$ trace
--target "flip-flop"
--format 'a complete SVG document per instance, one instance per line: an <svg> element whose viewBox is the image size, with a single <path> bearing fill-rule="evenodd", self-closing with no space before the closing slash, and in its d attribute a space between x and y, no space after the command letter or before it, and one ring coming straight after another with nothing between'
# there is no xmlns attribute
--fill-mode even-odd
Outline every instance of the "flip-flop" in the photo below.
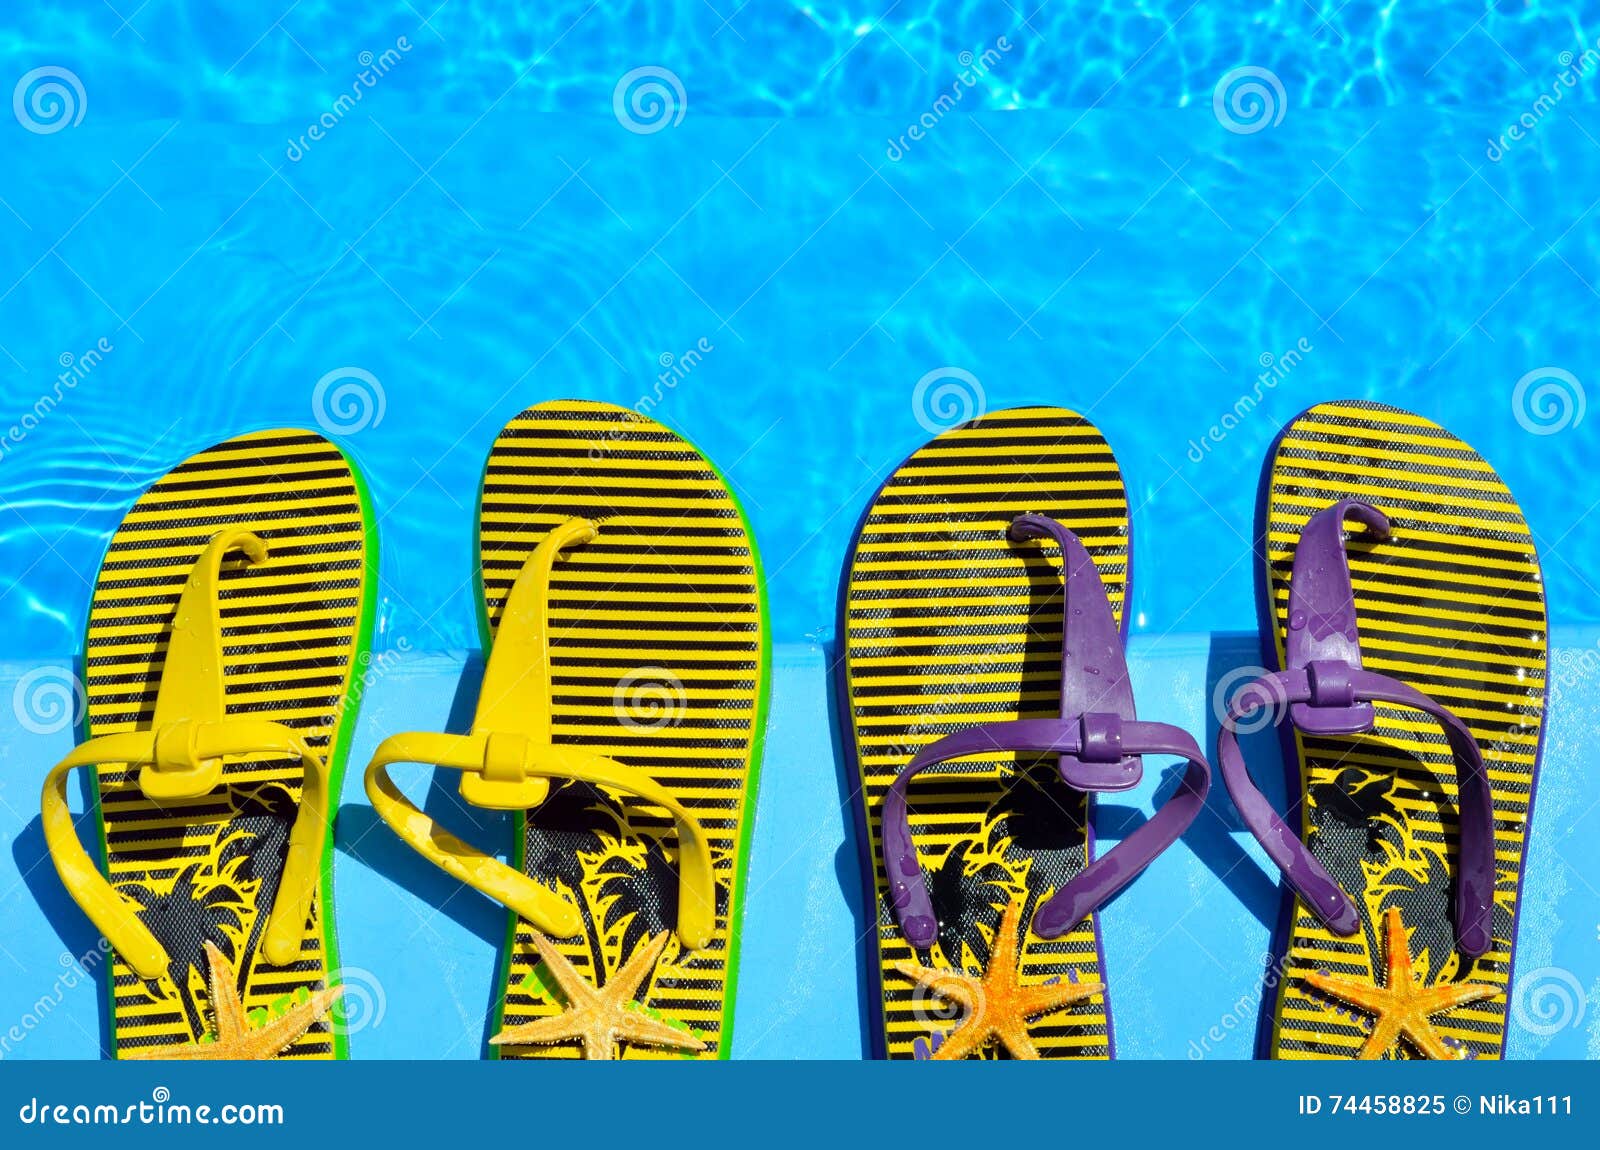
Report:
<svg viewBox="0 0 1600 1150"><path fill-rule="evenodd" d="M689 442L654 420L610 404L561 400L527 409L502 430L489 455L480 503L479 544L485 644L492 643L471 734L398 734L381 744L367 772L367 790L376 811L402 839L439 867L512 910L490 1051L511 1058L728 1057L739 953L739 930L768 690L769 639L759 559L745 516L724 478ZM510 867L450 834L412 803L386 773L398 761L459 769L461 797L479 807L517 812L517 843Z"/></svg>
<svg viewBox="0 0 1600 1150"><path fill-rule="evenodd" d="M1539 564L1530 531L1514 498L1490 465L1461 440L1422 417L1376 403L1351 401L1320 404L1297 417L1279 436L1262 478L1263 632L1272 638L1266 657L1276 668L1238 693L1219 736L1218 764L1240 814L1286 879L1268 1054L1279 1058L1500 1057L1503 1049L1518 896L1542 736L1546 677L1546 612ZM1247 774L1235 730L1285 713L1284 738L1295 829L1280 819Z"/></svg>
<svg viewBox="0 0 1600 1150"><path fill-rule="evenodd" d="M1136 720L1123 649L1131 566L1128 502L1112 449L1088 420L1063 408L1033 407L993 413L943 433L904 462L881 488L861 522L841 590L841 684L858 772L857 816L877 935L867 963L882 1007L879 1052L893 1058L956 1058L995 1052L1026 1058L1108 1058L1115 1050L1096 911L1182 833L1203 805L1210 772L1192 737L1170 726ZM1090 794L1128 789L1140 782L1144 754L1174 755L1190 764L1174 794L1153 818L1096 859Z"/></svg>
<svg viewBox="0 0 1600 1150"><path fill-rule="evenodd" d="M44 836L63 883L113 948L110 1012L118 1058L344 1058L332 907L330 827L359 695L351 679L365 661L372 616L373 517L359 473L334 445L306 430L275 430L233 438L190 458L142 494L113 537L100 568L88 621L83 681L87 700L86 739L48 777L42 794ZM104 873L82 846L67 801L69 775L89 767L93 802L83 819L95 825Z"/></svg>

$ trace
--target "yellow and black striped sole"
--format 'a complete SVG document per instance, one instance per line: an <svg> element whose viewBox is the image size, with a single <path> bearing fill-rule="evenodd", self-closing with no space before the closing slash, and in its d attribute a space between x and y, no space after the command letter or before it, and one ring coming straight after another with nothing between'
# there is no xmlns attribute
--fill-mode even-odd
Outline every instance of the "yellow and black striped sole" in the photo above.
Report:
<svg viewBox="0 0 1600 1150"><path fill-rule="evenodd" d="M1458 841L1456 768L1441 729L1424 714L1379 703L1375 731L1356 738L1295 736L1305 841L1356 902L1363 929L1350 939L1331 934L1296 898L1288 925L1286 962L1278 990L1270 1053L1284 1059L1352 1058L1371 1032L1368 1020L1307 986L1296 974L1312 971L1383 983L1382 906L1399 905L1422 980L1496 984L1503 993L1435 1017L1436 1028L1462 1057L1495 1058L1502 1056L1516 911L1545 710L1547 629L1543 586L1533 538L1515 499L1490 465L1465 443L1426 419L1380 404L1354 401L1318 404L1284 430L1270 461L1265 496L1266 583L1279 664L1283 661L1293 548L1310 515L1349 496L1371 503L1390 519L1393 536L1377 544L1356 528L1347 543L1363 659L1368 668L1403 681L1449 708L1471 731L1482 753L1492 787L1497 869L1492 946L1476 961L1456 952L1451 899ZM1393 1053L1416 1055L1404 1042Z"/></svg>
<svg viewBox="0 0 1600 1150"><path fill-rule="evenodd" d="M1008 753L947 763L917 781L909 797L910 822L942 926L931 953L913 951L893 920L881 858L881 806L890 784L921 747L953 732L983 723L1059 715L1062 647L1062 566L1059 551L1017 547L1007 542L1008 527L1022 513L1048 514L1079 536L1097 566L1120 627L1131 566L1128 501L1111 447L1087 418L1057 407L1029 407L996 412L949 430L909 457L884 484L861 523L842 587L843 692L859 776L858 810L863 814L876 927L875 980L881 999L880 1052L894 1059L924 1057L955 1022L949 1004L929 997L892 968L905 960L981 974L1001 911L1014 894L1028 893L1027 913L1085 867L1094 847L1088 798L1060 783L1055 757ZM1034 1021L1029 1032L1042 1058L1107 1058L1113 1053L1108 1002L1103 994ZM1020 957L1025 981L1104 981L1096 918L1091 916L1059 939L1046 942L1025 929Z"/></svg>
<svg viewBox="0 0 1600 1150"><path fill-rule="evenodd" d="M306 430L273 430L235 438L194 455L143 493L117 530L102 561L88 621L84 679L89 737L149 729L172 618L191 568L216 533L235 528L257 533L270 549L265 563L224 565L220 585L226 713L285 724L331 760L335 796L355 718L350 688L368 645L374 596L368 561L376 554L371 512L359 474L334 445ZM173 959L166 978L148 983L114 955L111 1014L115 1051L195 1043L207 1032L205 941L216 941L241 971L243 1007L275 1013L297 997L336 981L338 964L331 912L331 872L327 860L298 961L277 967L256 956L304 779L300 761L257 756L228 760L220 787L204 797L157 805L143 796L134 771L108 764L95 771L96 817L110 883L145 909L144 920ZM298 1060L345 1056L338 1006L282 1054Z"/></svg>
<svg viewBox="0 0 1600 1150"><path fill-rule="evenodd" d="M669 428L635 411L598 402L560 401L533 406L510 421L492 446L483 481L478 531L486 634L491 639L506 596L521 566L550 529L575 516L597 522L596 538L564 552L549 585L553 737L636 769L665 788L696 818L711 847L719 895L715 928L708 946L685 955L674 934L636 999L645 1009L699 1038L709 1059L729 1056L742 906L768 696L770 643L759 555L745 516L727 483L705 456ZM677 836L669 813L634 797L574 783L556 784L544 804L521 817L515 864L535 880L571 896L586 922L583 934L553 942L590 984L603 984L647 938L676 927ZM497 1030L560 1014L566 1005L539 959L528 922L511 917ZM578 1058L584 1053L577 1043L491 1047L502 1058ZM622 1058L685 1058L678 1050L623 1044Z"/></svg>

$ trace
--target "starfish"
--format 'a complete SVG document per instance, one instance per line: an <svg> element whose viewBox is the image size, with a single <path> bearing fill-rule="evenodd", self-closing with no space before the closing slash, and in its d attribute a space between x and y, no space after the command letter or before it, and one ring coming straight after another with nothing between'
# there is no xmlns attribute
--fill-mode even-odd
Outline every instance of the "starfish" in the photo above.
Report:
<svg viewBox="0 0 1600 1150"><path fill-rule="evenodd" d="M313 992L308 1000L294 1006L281 1016L258 1027L251 1026L237 989L237 973L215 944L208 942L204 945L208 963L211 1006L217 1032L213 1041L173 1046L141 1047L119 1051L119 1058L135 1060L269 1060L278 1056L322 1018L343 993L343 985L329 987Z"/></svg>
<svg viewBox="0 0 1600 1150"><path fill-rule="evenodd" d="M668 938L666 931L651 938L599 988L591 985L546 937L535 931L532 940L548 970L552 973L568 1001L568 1009L561 1014L506 1028L489 1040L491 1045L508 1046L552 1043L575 1039L582 1041L585 1059L616 1060L619 1041L679 1050L706 1051L703 1041L638 1009L633 997L654 969Z"/></svg>
<svg viewBox="0 0 1600 1150"><path fill-rule="evenodd" d="M1302 974L1307 983L1326 994L1370 1013L1375 1020L1372 1032L1357 1057L1365 1060L1378 1059L1403 1035L1422 1053L1431 1059L1449 1059L1462 1057L1450 1049L1429 1019L1432 1015L1502 993L1500 988L1486 984L1466 982L1423 987L1417 984L1406 934L1398 907L1388 907L1385 917L1387 971L1384 988L1318 973Z"/></svg>
<svg viewBox="0 0 1600 1150"><path fill-rule="evenodd" d="M933 1054L933 1059L960 1059L981 1048L992 1036L1016 1059L1037 1059L1041 1058L1027 1031L1029 1019L1087 999L1106 990L1102 982L1019 985L1018 977L1018 940L1023 902L1018 898L1006 906L994 936L986 969L982 979L960 972L924 967L919 962L904 961L893 963L892 970L964 1008L964 1017Z"/></svg>

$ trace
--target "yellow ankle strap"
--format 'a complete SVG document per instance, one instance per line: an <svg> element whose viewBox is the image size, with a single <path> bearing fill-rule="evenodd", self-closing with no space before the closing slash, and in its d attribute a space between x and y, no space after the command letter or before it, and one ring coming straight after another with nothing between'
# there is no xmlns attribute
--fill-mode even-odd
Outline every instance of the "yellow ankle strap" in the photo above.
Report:
<svg viewBox="0 0 1600 1150"><path fill-rule="evenodd" d="M155 980L166 972L169 956L136 914L137 906L116 891L101 874L79 841L67 801L67 777L75 768L122 762L139 768L137 782L144 794L156 802L204 796L220 786L224 757L258 754L300 758L306 774L278 893L262 945L266 960L276 965L295 963L320 878L330 802L328 765L293 729L272 721L226 718L217 589L222 558L237 548L254 564L267 558L265 542L249 532L233 531L217 535L196 562L181 596L174 620L150 729L91 738L68 755L47 775L42 794L42 825L48 850L67 890L125 961L143 978Z"/></svg>
<svg viewBox="0 0 1600 1150"><path fill-rule="evenodd" d="M507 906L548 936L570 937L583 929L578 909L550 889L457 838L411 802L390 779L386 768L397 761L431 764L464 772L459 791L468 802L488 809L523 810L538 806L548 796L550 779L578 780L630 793L672 813L680 841L680 893L676 932L685 949L698 949L710 942L716 919L716 886L709 844L695 820L670 793L637 769L575 747L551 743L548 631L548 583L561 550L590 541L598 530L592 522L572 518L551 531L524 563L507 598L485 673L471 734L408 733L390 737L380 745L366 772L366 790L376 812L407 844L447 873Z"/></svg>

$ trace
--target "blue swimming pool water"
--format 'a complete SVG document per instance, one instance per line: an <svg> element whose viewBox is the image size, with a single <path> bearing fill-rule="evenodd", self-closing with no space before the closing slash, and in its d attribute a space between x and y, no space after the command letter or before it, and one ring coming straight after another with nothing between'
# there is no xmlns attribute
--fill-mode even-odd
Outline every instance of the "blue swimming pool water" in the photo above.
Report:
<svg viewBox="0 0 1600 1150"><path fill-rule="evenodd" d="M1248 532L1259 462L1277 428L1310 402L1341 395L1386 399L1445 422L1490 457L1520 497L1543 547L1553 615L1566 622L1600 617L1592 485L1598 419L1584 417L1600 276L1593 208L1600 183L1600 27L1573 6L1160 4L1018 8L1002 3L496 5L487 3L235 5L86 0L15 12L0 37L0 95L20 85L0 133L0 635L15 655L74 651L103 542L138 491L191 450L251 427L330 426L368 474L382 522L381 643L450 650L475 643L469 559L476 477L494 432L523 405L568 394L646 405L715 458L746 503L765 554L776 635L786 641L828 633L839 566L856 516L888 469L944 422L980 409L1047 401L1089 412L1116 445L1137 509L1136 628L1149 634L1253 628Z"/></svg>

